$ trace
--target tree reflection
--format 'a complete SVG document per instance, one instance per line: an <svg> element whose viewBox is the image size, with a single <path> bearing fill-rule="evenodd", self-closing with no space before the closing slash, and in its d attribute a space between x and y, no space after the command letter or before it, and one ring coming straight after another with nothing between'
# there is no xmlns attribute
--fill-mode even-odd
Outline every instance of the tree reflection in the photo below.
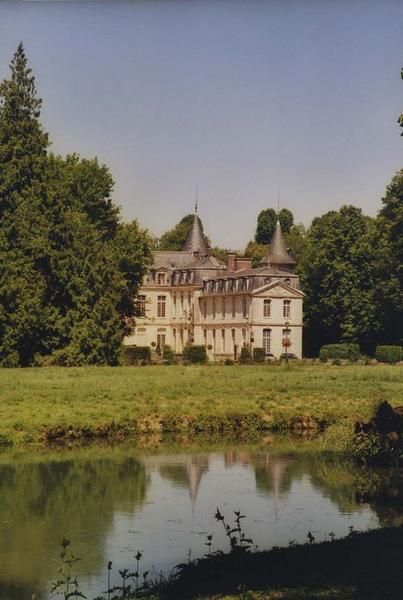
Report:
<svg viewBox="0 0 403 600"><path fill-rule="evenodd" d="M78 574L92 572L104 563L103 549L106 536L113 523L115 511L133 512L144 503L148 482L143 464L131 456L118 460L104 458L92 460L76 458L47 462L26 462L9 465L0 465L0 599L5 599L31 597L32 592L40 587L57 573L60 540L65 536L73 541L76 554L84 559L76 565ZM24 589L30 590L30 594L24 595Z"/></svg>

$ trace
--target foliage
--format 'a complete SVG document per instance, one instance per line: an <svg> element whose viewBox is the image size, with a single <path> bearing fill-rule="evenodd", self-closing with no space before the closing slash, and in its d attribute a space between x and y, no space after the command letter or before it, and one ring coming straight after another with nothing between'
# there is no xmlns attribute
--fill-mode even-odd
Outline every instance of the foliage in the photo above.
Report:
<svg viewBox="0 0 403 600"><path fill-rule="evenodd" d="M378 362L387 363L392 363L390 364L396 363L400 361L402 356L402 351L400 346L388 345L390 346L377 346L375 352L375 357Z"/></svg>
<svg viewBox="0 0 403 600"><path fill-rule="evenodd" d="M21 43L11 63L10 78L0 83L0 365L9 367L43 363L69 365L96 364L117 364L123 337L130 327L130 319L135 313L135 298L139 284L150 260L149 236L134 223L125 225L120 222L118 209L111 200L113 181L108 169L95 159L85 160L74 154L65 158L48 154L48 138L39 121L41 101L37 96L35 84Z"/></svg>
<svg viewBox="0 0 403 600"><path fill-rule="evenodd" d="M254 239L255 243L265 245L269 244L273 234L277 220L279 219L284 233L288 233L292 227L294 219L291 211L285 208L283 208L278 214L274 209L270 208L271 209L265 209L259 213L257 220L257 225Z"/></svg>
<svg viewBox="0 0 403 600"><path fill-rule="evenodd" d="M403 128L403 113L399 116L398 120L398 124ZM401 69L401 78L403 81L403 69ZM402 137L403 135L403 130L401 133Z"/></svg>
<svg viewBox="0 0 403 600"><path fill-rule="evenodd" d="M164 361L165 362L169 364L173 364L175 360L175 356L173 351L171 347L168 344L164 345L162 356Z"/></svg>
<svg viewBox="0 0 403 600"><path fill-rule="evenodd" d="M195 345L191 346L189 345L184 347L183 354L183 359L188 362L194 364L199 364L206 363L207 359L206 349L204 345Z"/></svg>
<svg viewBox="0 0 403 600"><path fill-rule="evenodd" d="M147 346L124 346L123 350L124 360L124 364L133 365L140 364L149 364L151 361L151 349Z"/></svg>
<svg viewBox="0 0 403 600"><path fill-rule="evenodd" d="M307 236L308 243L307 250L299 266L302 288L306 294L305 303L306 340L309 354L316 354L323 344L340 341L359 343L366 349L372 345L379 331L379 326L375 320L376 306L375 289L377 281L374 261L375 255L375 247L372 239L374 221L362 214L361 210L352 206L344 206L338 211L331 211L313 221Z"/></svg>
<svg viewBox="0 0 403 600"><path fill-rule="evenodd" d="M250 363L251 359L251 356L249 348L245 346L244 345L241 349L239 361L242 364L246 364Z"/></svg>
<svg viewBox="0 0 403 600"><path fill-rule="evenodd" d="M353 344L341 343L339 344L330 344L322 346L319 353L319 357L321 362L325 362L330 359L338 359L354 361L358 360L360 357L360 349L358 344Z"/></svg>
<svg viewBox="0 0 403 600"><path fill-rule="evenodd" d="M257 363L261 363L265 362L265 352L264 348L255 347L254 349L253 347L253 362Z"/></svg>

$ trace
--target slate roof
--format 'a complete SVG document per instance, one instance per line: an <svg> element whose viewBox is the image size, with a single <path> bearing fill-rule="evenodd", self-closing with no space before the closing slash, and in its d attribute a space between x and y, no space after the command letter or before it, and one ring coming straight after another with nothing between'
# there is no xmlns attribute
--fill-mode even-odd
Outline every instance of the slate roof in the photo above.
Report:
<svg viewBox="0 0 403 600"><path fill-rule="evenodd" d="M190 230L183 250L204 256L208 256L208 248L204 236L203 231L203 227L200 219L196 213L195 213L193 217L193 222Z"/></svg>
<svg viewBox="0 0 403 600"><path fill-rule="evenodd" d="M278 265L292 266L296 264L295 260L288 252L283 232L281 226L279 219L276 224L274 233L271 240L267 255L261 262L261 264Z"/></svg>

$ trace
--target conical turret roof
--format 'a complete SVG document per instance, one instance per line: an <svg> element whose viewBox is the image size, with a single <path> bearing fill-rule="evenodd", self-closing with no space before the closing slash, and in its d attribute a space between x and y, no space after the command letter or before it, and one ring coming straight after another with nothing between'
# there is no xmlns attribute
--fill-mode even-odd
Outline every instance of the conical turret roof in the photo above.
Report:
<svg viewBox="0 0 403 600"><path fill-rule="evenodd" d="M278 220L272 237L266 257L261 262L264 264L279 266L290 267L296 264L296 262L292 256L288 252L283 232L281 226L280 221Z"/></svg>
<svg viewBox="0 0 403 600"><path fill-rule="evenodd" d="M208 256L208 248L204 236L202 223L200 219L196 213L195 213L193 217L193 222L188 234L185 245L183 249L184 250L198 254L202 256Z"/></svg>

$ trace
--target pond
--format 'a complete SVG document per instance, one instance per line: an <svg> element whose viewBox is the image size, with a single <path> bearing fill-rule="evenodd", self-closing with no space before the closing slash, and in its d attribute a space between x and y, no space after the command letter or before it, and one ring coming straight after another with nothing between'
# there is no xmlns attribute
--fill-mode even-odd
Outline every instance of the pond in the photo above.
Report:
<svg viewBox="0 0 403 600"><path fill-rule="evenodd" d="M228 519L232 519L234 509L243 511L245 532L259 549L306 541L309 530L318 541L329 537L331 531L338 537L346 536L350 527L359 530L403 523L403 473L394 469L377 470L355 465L348 457L316 451L314 442L300 444L271 438L254 445L228 443L219 447L202 444L203 451L193 444L189 449L173 445L143 450L124 447L52 450L28 455L0 454L0 600L29 600L35 591L37 600L49 599L51 583L57 577L59 545L63 535L71 540L73 553L82 558L76 569L84 592L91 598L106 589L106 563L111 560L115 570L134 566L134 555L138 549L143 552L142 569L168 570L187 559L202 556L206 551L206 536L213 533L213 548L227 550L228 546L221 524L214 521L217 506Z"/></svg>

